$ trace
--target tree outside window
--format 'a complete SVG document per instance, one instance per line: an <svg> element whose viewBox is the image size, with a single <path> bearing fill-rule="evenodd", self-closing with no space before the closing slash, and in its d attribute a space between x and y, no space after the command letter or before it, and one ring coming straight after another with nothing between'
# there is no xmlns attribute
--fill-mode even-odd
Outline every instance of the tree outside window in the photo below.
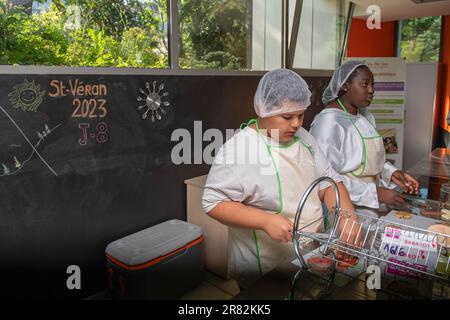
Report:
<svg viewBox="0 0 450 320"><path fill-rule="evenodd" d="M168 68L167 4L167 0L83 0L23 1L0 0L0 64L28 65L72 66Z"/></svg>
<svg viewBox="0 0 450 320"><path fill-rule="evenodd" d="M423 18L419 18L403 20L402 24L400 45L401 55L408 63L417 62L428 62L439 61L440 40L441 28L441 17L425 17Z"/></svg>

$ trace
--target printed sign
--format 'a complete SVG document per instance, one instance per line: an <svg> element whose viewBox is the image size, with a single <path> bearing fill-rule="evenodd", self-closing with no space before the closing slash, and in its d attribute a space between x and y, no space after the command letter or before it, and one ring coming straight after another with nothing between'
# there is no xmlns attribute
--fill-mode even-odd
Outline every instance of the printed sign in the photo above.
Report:
<svg viewBox="0 0 450 320"><path fill-rule="evenodd" d="M436 237L431 235L408 231L390 227L385 227L385 231L382 237L380 252L385 256L386 260L402 265L403 267L388 263L386 269L386 274L399 275L411 278L423 278L423 274L414 270L429 272L433 272L437 260L438 250L438 246Z"/></svg>

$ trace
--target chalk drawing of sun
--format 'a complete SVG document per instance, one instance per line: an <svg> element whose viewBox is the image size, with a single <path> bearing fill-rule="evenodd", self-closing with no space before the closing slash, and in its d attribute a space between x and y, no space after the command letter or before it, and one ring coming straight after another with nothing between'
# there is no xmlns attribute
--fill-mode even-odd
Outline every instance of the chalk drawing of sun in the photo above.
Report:
<svg viewBox="0 0 450 320"><path fill-rule="evenodd" d="M145 86L148 92L145 92L143 89L139 88L139 92L146 97L137 96L137 101L145 103L142 105L138 106L138 110L143 111L142 118L146 120L150 112L150 118L152 122L155 122L155 119L159 120L163 119L162 118L161 114L164 115L168 112L162 108L164 107L169 107L171 102L162 100L169 95L169 92L162 92L164 89L164 83L161 83L156 91L156 85L157 81L153 81L152 88L148 82L145 83Z"/></svg>
<svg viewBox="0 0 450 320"><path fill-rule="evenodd" d="M45 90L40 91L40 85L35 83L33 79L30 83L26 78L23 83L15 85L13 88L13 91L8 94L10 102L14 108L20 108L24 111L32 111L36 112L39 105L42 103Z"/></svg>

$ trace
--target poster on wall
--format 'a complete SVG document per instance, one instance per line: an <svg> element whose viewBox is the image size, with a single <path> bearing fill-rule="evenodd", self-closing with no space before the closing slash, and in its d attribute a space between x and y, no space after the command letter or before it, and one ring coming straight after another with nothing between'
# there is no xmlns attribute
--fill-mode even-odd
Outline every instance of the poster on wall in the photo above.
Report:
<svg viewBox="0 0 450 320"><path fill-rule="evenodd" d="M376 119L376 125L379 132L383 138L386 155L387 160L394 164L397 168L402 169L403 147L405 100L406 62L400 58L390 58L386 57L380 58L370 58L366 57L354 58L352 57L345 60L360 60L365 62L370 68L373 73L375 82L374 86L375 94L369 109Z"/></svg>

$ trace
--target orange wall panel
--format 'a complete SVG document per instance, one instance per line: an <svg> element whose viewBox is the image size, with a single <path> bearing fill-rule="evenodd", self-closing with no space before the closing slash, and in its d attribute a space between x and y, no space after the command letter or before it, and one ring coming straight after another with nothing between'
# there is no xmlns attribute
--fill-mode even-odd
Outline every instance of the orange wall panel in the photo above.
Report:
<svg viewBox="0 0 450 320"><path fill-rule="evenodd" d="M396 26L396 22L385 22L381 23L381 29L375 29L371 30L366 27L366 20L358 19L352 19L352 22L348 40L347 55L349 57L392 57L396 56L395 40Z"/></svg>
<svg viewBox="0 0 450 320"><path fill-rule="evenodd" d="M441 112L441 127L450 133L450 128L447 124L446 120L450 107L450 16L445 16L443 24L443 30L441 42L442 43L441 50L441 62L443 65L442 81L443 80L441 96L442 97Z"/></svg>

